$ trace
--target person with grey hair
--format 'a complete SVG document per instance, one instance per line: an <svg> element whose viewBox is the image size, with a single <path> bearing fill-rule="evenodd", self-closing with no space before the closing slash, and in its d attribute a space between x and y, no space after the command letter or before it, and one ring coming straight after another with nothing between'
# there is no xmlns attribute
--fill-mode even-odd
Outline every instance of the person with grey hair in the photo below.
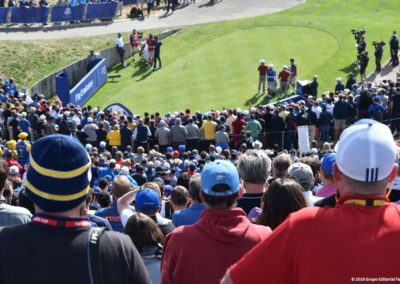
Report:
<svg viewBox="0 0 400 284"><path fill-rule="evenodd" d="M292 164L292 160L289 154L283 153L281 153L273 159L272 164L272 174L274 178L283 178L287 176L288 176L288 170L289 168Z"/></svg>
<svg viewBox="0 0 400 284"><path fill-rule="evenodd" d="M182 125L181 124L181 120L180 118L176 118L175 121L175 125L172 126L170 130L171 139L172 145L174 149L178 149L179 145L186 145L186 140L188 133L188 132L184 126Z"/></svg>
<svg viewBox="0 0 400 284"><path fill-rule="evenodd" d="M264 151L260 150L253 149L247 151L243 154L240 157L237 164L237 167L245 192L241 198L237 202L237 207L241 208L248 214L252 208L256 207L260 207L261 203L262 196L266 189L267 181L270 175L271 167L271 161Z"/></svg>

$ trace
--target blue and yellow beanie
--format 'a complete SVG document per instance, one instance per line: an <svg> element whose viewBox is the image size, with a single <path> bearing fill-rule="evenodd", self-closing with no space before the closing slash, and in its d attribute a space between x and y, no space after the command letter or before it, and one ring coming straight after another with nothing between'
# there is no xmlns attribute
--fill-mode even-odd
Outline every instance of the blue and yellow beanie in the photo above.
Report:
<svg viewBox="0 0 400 284"><path fill-rule="evenodd" d="M30 166L27 175L26 187L29 198L39 207L43 210L49 212L63 212L71 209L82 203L86 198L90 186L91 172L90 173L91 162L86 150L80 143L69 136L63 135L50 135L36 141L32 146L30 157Z"/></svg>

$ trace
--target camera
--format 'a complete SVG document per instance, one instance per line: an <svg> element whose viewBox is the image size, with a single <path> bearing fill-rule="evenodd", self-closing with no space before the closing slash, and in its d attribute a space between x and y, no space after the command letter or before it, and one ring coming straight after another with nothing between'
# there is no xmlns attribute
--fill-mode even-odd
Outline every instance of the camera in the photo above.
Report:
<svg viewBox="0 0 400 284"><path fill-rule="evenodd" d="M374 47L377 48L385 46L386 43L382 40L378 41L374 41L373 40L372 45L376 46Z"/></svg>
<svg viewBox="0 0 400 284"><path fill-rule="evenodd" d="M357 42L358 43L359 41L366 32L364 29L352 29L351 31L355 38L355 39Z"/></svg>

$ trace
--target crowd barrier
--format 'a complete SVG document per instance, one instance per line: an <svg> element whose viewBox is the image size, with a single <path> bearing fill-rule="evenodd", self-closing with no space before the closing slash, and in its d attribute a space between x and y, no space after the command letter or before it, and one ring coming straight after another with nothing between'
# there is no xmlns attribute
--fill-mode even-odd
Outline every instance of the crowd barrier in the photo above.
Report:
<svg viewBox="0 0 400 284"><path fill-rule="evenodd" d="M85 5L81 5L72 7L66 6L37 7L22 7L0 8L0 24L22 24L45 23L49 22L54 23L90 20L110 18L114 18L117 14L118 2L101 2L99 3L94 3ZM50 14L50 21L49 19Z"/></svg>

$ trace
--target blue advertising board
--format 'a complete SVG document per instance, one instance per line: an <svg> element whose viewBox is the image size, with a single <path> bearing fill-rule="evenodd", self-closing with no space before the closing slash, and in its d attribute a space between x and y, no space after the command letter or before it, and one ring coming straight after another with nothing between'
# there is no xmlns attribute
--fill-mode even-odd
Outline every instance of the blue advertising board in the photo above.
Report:
<svg viewBox="0 0 400 284"><path fill-rule="evenodd" d="M83 78L79 82L74 88L70 90L70 103L77 105L84 105L87 100L106 82L107 78L107 65L105 59L101 59L96 65L93 69L91 69L89 73Z"/></svg>
<svg viewBox="0 0 400 284"><path fill-rule="evenodd" d="M8 8L0 8L0 24L3 24L7 22L7 20Z"/></svg>
<svg viewBox="0 0 400 284"><path fill-rule="evenodd" d="M48 17L49 9L45 7L13 7L11 10L11 17L10 22L14 24L21 23L46 23Z"/></svg>
<svg viewBox="0 0 400 284"><path fill-rule="evenodd" d="M51 18L51 22L55 22L76 21L80 21L83 19L84 9L85 6L81 5L73 7L63 6L54 6L52 9Z"/></svg>
<svg viewBox="0 0 400 284"><path fill-rule="evenodd" d="M115 2L109 2L107 3L99 3L89 4L87 8L87 9L86 19L94 19L107 18L111 18L116 16L117 7L117 3Z"/></svg>

